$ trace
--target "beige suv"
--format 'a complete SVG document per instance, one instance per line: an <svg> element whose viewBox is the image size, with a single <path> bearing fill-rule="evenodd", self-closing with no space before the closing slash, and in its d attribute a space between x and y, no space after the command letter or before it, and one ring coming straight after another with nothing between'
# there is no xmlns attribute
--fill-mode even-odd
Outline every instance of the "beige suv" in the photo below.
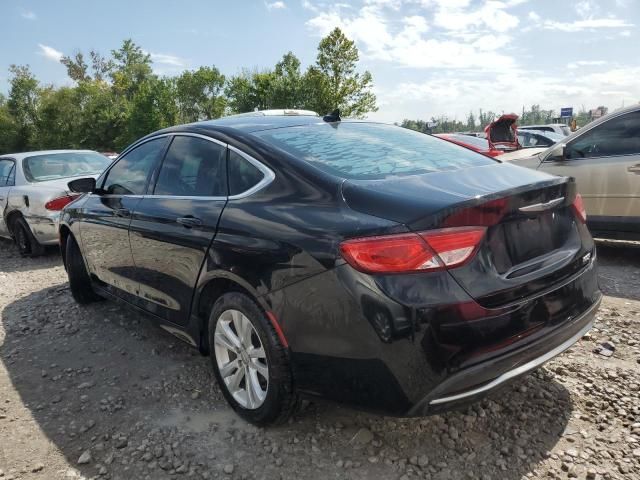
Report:
<svg viewBox="0 0 640 480"><path fill-rule="evenodd" d="M594 236L614 238L640 240L640 105L635 105L600 118L568 136L560 142L535 156L511 161L512 163L544 171L554 175L574 177L584 202L588 216L588 224Z"/></svg>

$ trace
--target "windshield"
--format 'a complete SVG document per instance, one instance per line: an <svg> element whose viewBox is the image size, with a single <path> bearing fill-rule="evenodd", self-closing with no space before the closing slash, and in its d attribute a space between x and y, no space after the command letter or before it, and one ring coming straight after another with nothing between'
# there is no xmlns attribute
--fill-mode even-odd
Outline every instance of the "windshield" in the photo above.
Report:
<svg viewBox="0 0 640 480"><path fill-rule="evenodd" d="M561 129L565 136L567 136L571 134L572 133L570 128L567 126L562 126Z"/></svg>
<svg viewBox="0 0 640 480"><path fill-rule="evenodd" d="M23 168L26 178L31 182L39 182L52 180L69 177L100 174L111 162L111 160L100 154L93 152L70 152L66 153L57 153L37 155L26 157L23 161Z"/></svg>
<svg viewBox="0 0 640 480"><path fill-rule="evenodd" d="M338 177L352 179L382 179L394 176L401 176L460 169L475 166L486 165L496 163L482 155L447 141L421 133L400 127L382 124L341 122L290 127L253 132L257 136L298 158L306 161L319 169Z"/></svg>

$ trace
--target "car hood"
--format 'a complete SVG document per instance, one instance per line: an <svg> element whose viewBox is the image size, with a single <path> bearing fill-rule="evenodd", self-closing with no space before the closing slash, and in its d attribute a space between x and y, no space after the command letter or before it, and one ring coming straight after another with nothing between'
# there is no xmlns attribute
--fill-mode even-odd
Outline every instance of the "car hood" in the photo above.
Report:
<svg viewBox="0 0 640 480"><path fill-rule="evenodd" d="M500 155L496 158L501 161L506 162L511 162L515 160L528 158L531 157L537 157L539 153L546 151L549 147L543 147L537 148L522 148L518 150L507 152Z"/></svg>
<svg viewBox="0 0 640 480"><path fill-rule="evenodd" d="M516 122L519 117L515 114L505 114L500 117L485 127L485 131L490 149L513 150L520 148L517 135L517 127Z"/></svg>

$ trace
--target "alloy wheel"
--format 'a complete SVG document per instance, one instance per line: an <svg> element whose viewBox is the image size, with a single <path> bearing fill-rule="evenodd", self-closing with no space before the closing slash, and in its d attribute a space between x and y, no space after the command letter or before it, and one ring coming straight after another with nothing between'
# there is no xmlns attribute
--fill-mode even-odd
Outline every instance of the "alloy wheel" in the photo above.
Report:
<svg viewBox="0 0 640 480"><path fill-rule="evenodd" d="M249 319L239 310L230 309L223 312L219 317L216 324L214 340L214 347L217 366L226 388L241 407L252 410L259 408L265 402L269 381L269 370L265 350L257 332Z"/></svg>

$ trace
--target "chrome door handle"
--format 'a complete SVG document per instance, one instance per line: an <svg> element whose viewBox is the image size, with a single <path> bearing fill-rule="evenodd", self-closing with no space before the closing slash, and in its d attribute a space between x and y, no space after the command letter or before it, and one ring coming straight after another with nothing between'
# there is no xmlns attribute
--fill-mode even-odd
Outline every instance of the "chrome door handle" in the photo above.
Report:
<svg viewBox="0 0 640 480"><path fill-rule="evenodd" d="M195 217L189 216L185 216L187 217L181 217L176 219L176 222L183 225L184 227L189 228L195 227L202 226L203 223L201 219Z"/></svg>
<svg viewBox="0 0 640 480"><path fill-rule="evenodd" d="M631 173L640 174L640 164L635 164L637 165L629 166L627 170Z"/></svg>
<svg viewBox="0 0 640 480"><path fill-rule="evenodd" d="M130 211L129 209L123 208L118 208L114 210L114 214L119 217L129 217L131 212Z"/></svg>

